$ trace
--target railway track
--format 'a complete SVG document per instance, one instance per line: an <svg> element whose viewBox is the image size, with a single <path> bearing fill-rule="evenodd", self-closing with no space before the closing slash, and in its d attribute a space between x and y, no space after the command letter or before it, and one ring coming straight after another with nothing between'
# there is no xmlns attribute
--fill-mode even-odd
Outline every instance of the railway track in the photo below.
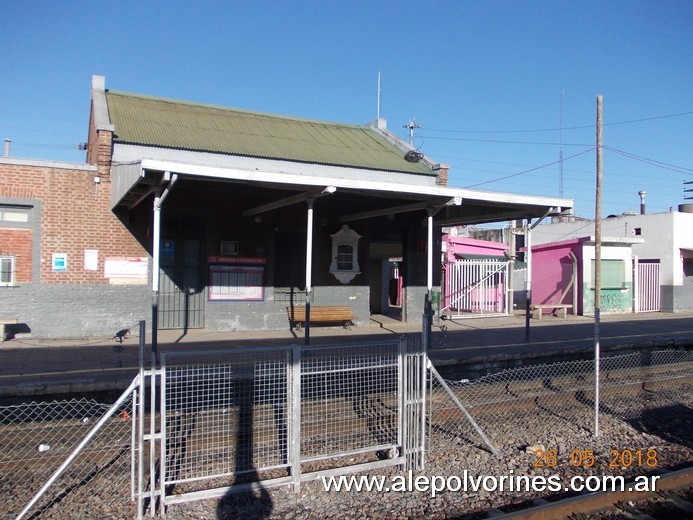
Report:
<svg viewBox="0 0 693 520"><path fill-rule="evenodd" d="M693 466L661 475L657 482L657 490L648 492L634 490L632 484L629 489L621 491L604 491L587 493L552 502L542 499L534 500L529 508L505 514L501 509L492 510L486 513L487 518L514 520L545 520L570 518L576 520L586 519L627 518L638 520L681 520L693 518L693 504L690 500L693 496Z"/></svg>

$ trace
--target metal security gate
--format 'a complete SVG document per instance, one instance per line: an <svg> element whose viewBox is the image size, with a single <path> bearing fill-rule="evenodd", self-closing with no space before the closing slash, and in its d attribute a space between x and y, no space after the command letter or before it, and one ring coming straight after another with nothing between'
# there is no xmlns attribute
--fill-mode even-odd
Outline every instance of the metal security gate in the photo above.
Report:
<svg viewBox="0 0 693 520"><path fill-rule="evenodd" d="M220 497L230 492L289 485L298 491L302 482L318 478L397 465L413 470L422 469L424 457L426 374L425 356L419 340L399 339L385 342L330 346L296 346L161 353L161 369L157 371L149 404L149 416L158 420L140 422L150 430L139 434L143 444L137 451L142 457L150 453L148 474L157 480L139 479L137 494L164 511L167 505L207 498Z"/></svg>
<svg viewBox="0 0 693 520"><path fill-rule="evenodd" d="M452 312L455 317L505 316L509 314L509 298L507 281L509 269L509 262L494 260L461 260L444 264L443 297L442 312Z"/></svg>
<svg viewBox="0 0 693 520"><path fill-rule="evenodd" d="M634 312L656 312L660 311L661 292L660 289L660 264L657 262L641 262L636 257L634 260L634 268L633 272L634 278Z"/></svg>
<svg viewBox="0 0 693 520"><path fill-rule="evenodd" d="M160 263L159 321L158 325L159 329L177 329L200 328L204 327L204 284L201 278L201 245L200 240L193 238L183 238L175 240L162 240Z"/></svg>

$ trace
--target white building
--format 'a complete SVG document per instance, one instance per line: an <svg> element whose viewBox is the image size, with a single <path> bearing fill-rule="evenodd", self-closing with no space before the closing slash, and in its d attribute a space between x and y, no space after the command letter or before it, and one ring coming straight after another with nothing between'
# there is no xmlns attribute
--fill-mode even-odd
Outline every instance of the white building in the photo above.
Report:
<svg viewBox="0 0 693 520"><path fill-rule="evenodd" d="M602 219L601 236L616 237L642 237L645 242L633 244L633 254L642 262L649 261L660 262L660 284L661 310L666 312L693 311L693 205L681 205L679 211L651 214L625 214ZM560 222L539 225L532 232L532 244L541 244L555 242L594 234L594 221L588 220Z"/></svg>

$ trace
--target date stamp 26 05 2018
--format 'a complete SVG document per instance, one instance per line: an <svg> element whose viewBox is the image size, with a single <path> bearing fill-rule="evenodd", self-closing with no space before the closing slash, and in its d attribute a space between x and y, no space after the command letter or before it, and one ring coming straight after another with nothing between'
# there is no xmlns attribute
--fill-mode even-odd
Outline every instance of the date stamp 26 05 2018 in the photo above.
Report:
<svg viewBox="0 0 693 520"><path fill-rule="evenodd" d="M561 454L555 449L548 449L544 450L540 449L533 451L535 458L533 464L534 467L556 467L562 465L568 465L574 467L582 467L586 468L591 467L603 462L612 468L621 467L641 467L652 468L657 467L659 463L657 450L653 448L648 449L612 449L609 451L608 460L602 461L595 455L594 450L588 449L574 449L569 453Z"/></svg>

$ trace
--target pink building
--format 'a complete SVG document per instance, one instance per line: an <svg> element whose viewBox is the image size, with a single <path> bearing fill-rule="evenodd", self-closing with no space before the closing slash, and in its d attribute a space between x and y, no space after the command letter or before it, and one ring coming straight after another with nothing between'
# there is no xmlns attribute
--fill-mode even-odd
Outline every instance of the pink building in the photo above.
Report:
<svg viewBox="0 0 693 520"><path fill-rule="evenodd" d="M505 253L509 247L503 243L474 239L466 237L454 236L450 234L443 234L443 251L446 262L452 262L462 259L506 259Z"/></svg>
<svg viewBox="0 0 693 520"><path fill-rule="evenodd" d="M577 300L575 289L581 283L580 270L576 267L582 263L583 242L587 239L573 239L565 241L532 246L532 303L537 305L556 304L566 304L573 305L572 312L582 314L582 309Z"/></svg>
<svg viewBox="0 0 693 520"><path fill-rule="evenodd" d="M558 242L532 246L532 304L546 306L550 304L571 305L572 313L583 314L591 314L594 309L595 277L595 242L593 237L584 237ZM601 239L601 312L633 312L634 286L632 245L643 241L642 239L617 237Z"/></svg>
<svg viewBox="0 0 693 520"><path fill-rule="evenodd" d="M505 244L443 234L443 264L442 311L458 316L505 315L509 313L508 285L507 280L509 263L505 253L508 249Z"/></svg>

